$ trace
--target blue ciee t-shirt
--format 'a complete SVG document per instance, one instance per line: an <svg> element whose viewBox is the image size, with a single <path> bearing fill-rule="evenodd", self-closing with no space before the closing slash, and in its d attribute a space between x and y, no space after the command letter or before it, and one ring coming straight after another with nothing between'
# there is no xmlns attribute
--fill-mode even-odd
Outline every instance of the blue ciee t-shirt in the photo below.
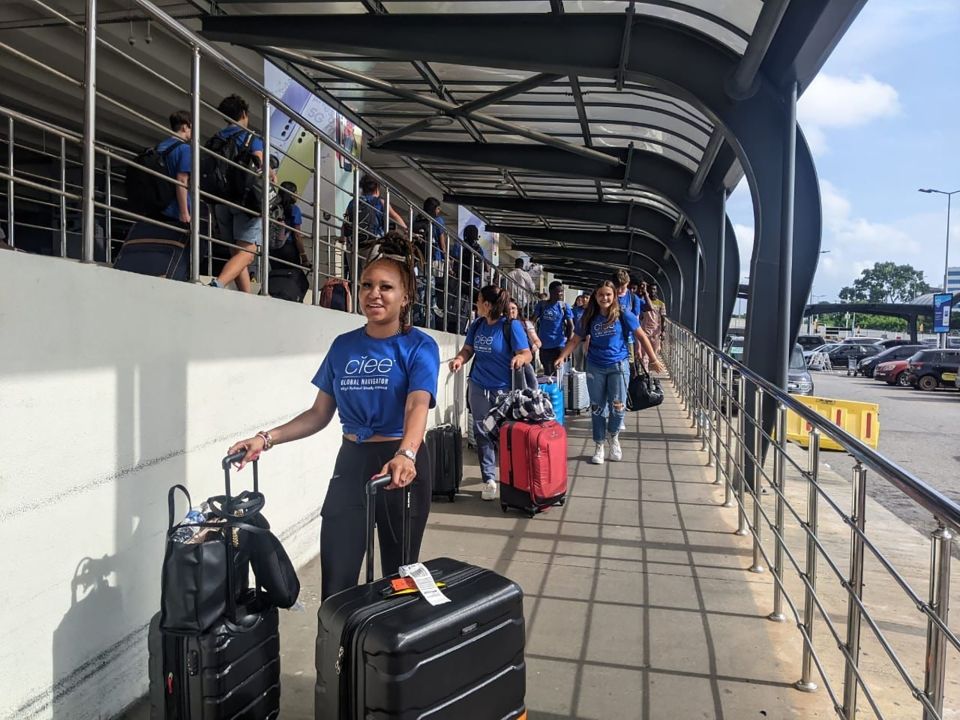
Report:
<svg viewBox="0 0 960 720"><path fill-rule="evenodd" d="M363 327L336 337L312 381L316 388L334 397L344 434L356 434L361 442L374 435L402 438L406 398L409 393L422 390L431 394L430 407L435 407L439 368L439 351L436 340L415 327L405 333L382 339L368 337Z"/></svg>
<svg viewBox="0 0 960 720"><path fill-rule="evenodd" d="M567 340L564 330L564 320L573 320L573 315L570 306L562 301L547 301L540 302L534 312L537 319L537 331L542 343L542 349L553 349L563 347Z"/></svg>
<svg viewBox="0 0 960 720"><path fill-rule="evenodd" d="M473 366L470 372L470 379L485 390L502 390L511 388L511 370L510 365L513 355L520 351L529 349L529 342L521 321L513 321L506 318L501 318L491 325L484 319L477 320L469 327L465 340L465 345L472 347L474 354ZM510 322L511 344L505 343L504 326Z"/></svg>
<svg viewBox="0 0 960 720"><path fill-rule="evenodd" d="M624 343L624 324L628 330L628 338L632 338L634 334L640 325L639 318L633 313L628 310L621 310L620 316L624 320L617 320L611 324L605 316L597 314L591 321L589 328L578 327L577 334L582 338L590 335L590 343L587 355L587 362L598 367L608 367L616 364L628 358L628 351L629 343Z"/></svg>

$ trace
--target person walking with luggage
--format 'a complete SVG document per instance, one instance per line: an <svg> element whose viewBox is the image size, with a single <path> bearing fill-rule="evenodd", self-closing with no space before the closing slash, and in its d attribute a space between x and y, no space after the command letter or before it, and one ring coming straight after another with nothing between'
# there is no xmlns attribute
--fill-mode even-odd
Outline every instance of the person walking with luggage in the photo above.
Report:
<svg viewBox="0 0 960 720"><path fill-rule="evenodd" d="M368 321L365 326L336 337L312 381L319 388L313 406L287 423L234 444L229 452L246 451L241 467L275 445L305 438L327 427L336 411L343 426L342 442L322 510L321 543L322 599L357 584L366 544L365 483L375 475L391 475L390 490L411 485L412 522L409 562L417 561L431 501L431 485L428 454L419 451L424 438L429 409L435 406L439 368L438 344L426 333L410 326L410 310L415 296L413 249L403 235L393 231L383 238L378 255L365 268L360 279L359 304ZM396 573L402 559L402 493L389 492L376 495L376 512L383 575Z"/></svg>
<svg viewBox="0 0 960 720"><path fill-rule="evenodd" d="M472 415L483 484L482 500L493 501L497 495L497 448L480 426L496 400L498 395L511 389L513 371L531 362L532 356L526 332L521 322L513 322L509 316L510 295L505 289L489 284L479 291L476 302L477 318L469 328L463 346L449 364L450 372L459 372L469 359L474 358L468 385L468 403Z"/></svg>
<svg viewBox="0 0 960 720"><path fill-rule="evenodd" d="M516 300L511 299L509 304L508 317L521 323L526 333L532 355L535 358L539 349L542 344L536 332L534 324L525 318Z"/></svg>
<svg viewBox="0 0 960 720"><path fill-rule="evenodd" d="M609 457L616 462L623 458L618 436L623 426L630 373L630 336L653 357L651 364L654 370L661 372L666 370L654 353L648 337L640 328L639 318L632 311L623 309L617 299L618 287L611 281L605 281L593 292L576 333L570 339L556 362L562 363L583 339L589 336L590 343L587 355L587 385L590 398L592 418L592 433L596 448L590 463L603 464L605 457L605 442L609 442Z"/></svg>
<svg viewBox="0 0 960 720"><path fill-rule="evenodd" d="M584 293L577 296L572 311L575 333L579 326L589 300L589 294ZM585 368L585 355L587 342L577 346L572 357L572 362L574 370L583 372Z"/></svg>
<svg viewBox="0 0 960 720"><path fill-rule="evenodd" d="M559 366L558 357L561 353L568 338L573 335L573 316L571 308L563 301L564 287L560 281L552 281L549 286L549 298L537 304L534 314L538 334L542 343L540 351L540 357L544 372L548 375L554 374Z"/></svg>

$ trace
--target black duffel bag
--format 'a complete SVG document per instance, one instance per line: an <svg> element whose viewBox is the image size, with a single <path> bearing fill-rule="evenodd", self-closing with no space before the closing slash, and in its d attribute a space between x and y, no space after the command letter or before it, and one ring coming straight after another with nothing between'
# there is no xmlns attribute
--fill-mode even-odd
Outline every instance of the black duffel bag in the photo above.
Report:
<svg viewBox="0 0 960 720"><path fill-rule="evenodd" d="M288 556L261 513L265 501L258 489L256 462L254 464L254 492L245 491L234 497L229 496L229 476L226 480L227 495L211 497L208 501L211 518L174 524L174 500L177 489L182 492L190 505L190 493L181 485L172 486L168 494L168 529L161 584L161 607L160 628L166 632L178 634L201 634L225 617L233 619L238 598L246 591L248 568L253 567L257 587L258 606L289 608L296 602L300 587L295 570ZM177 534L196 534L185 543ZM228 457L224 462L225 474L229 473Z"/></svg>
<svg viewBox="0 0 960 720"><path fill-rule="evenodd" d="M628 385L627 400L626 406L628 411L638 411L657 406L663 402L664 396L662 388L658 380L648 373L640 366L638 370L633 371Z"/></svg>

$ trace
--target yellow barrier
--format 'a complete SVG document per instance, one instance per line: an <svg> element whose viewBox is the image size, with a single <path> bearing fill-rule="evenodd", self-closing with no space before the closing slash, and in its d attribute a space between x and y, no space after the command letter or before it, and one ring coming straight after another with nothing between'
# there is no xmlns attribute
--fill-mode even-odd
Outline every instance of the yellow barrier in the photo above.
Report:
<svg viewBox="0 0 960 720"><path fill-rule="evenodd" d="M813 409L817 413L874 449L878 448L879 430L879 404L794 395L793 398ZM786 420L787 432L787 440L803 447L809 446L810 424L792 411L788 411ZM821 435L820 448L830 450L844 450L839 444L825 435Z"/></svg>

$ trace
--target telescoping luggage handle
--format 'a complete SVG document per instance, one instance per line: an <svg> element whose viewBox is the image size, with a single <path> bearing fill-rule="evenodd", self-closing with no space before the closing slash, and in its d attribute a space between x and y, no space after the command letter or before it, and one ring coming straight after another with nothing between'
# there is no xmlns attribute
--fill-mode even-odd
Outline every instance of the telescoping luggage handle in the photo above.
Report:
<svg viewBox="0 0 960 720"><path fill-rule="evenodd" d="M240 450L223 458L222 463L222 467L224 472L225 486L225 493L228 500L232 497L231 487L230 472L231 466L239 462L246 456L246 450ZM258 459L252 460L253 472L253 488L254 492L259 492Z"/></svg>
<svg viewBox="0 0 960 720"><path fill-rule="evenodd" d="M379 490L389 485L392 480L391 475L374 476L366 485L366 501L367 507L366 530L367 547L366 556L366 583L372 583L374 579L374 529L376 521L376 496ZM402 540L402 564L408 564L410 552L411 512L411 500L410 485L403 487Z"/></svg>

